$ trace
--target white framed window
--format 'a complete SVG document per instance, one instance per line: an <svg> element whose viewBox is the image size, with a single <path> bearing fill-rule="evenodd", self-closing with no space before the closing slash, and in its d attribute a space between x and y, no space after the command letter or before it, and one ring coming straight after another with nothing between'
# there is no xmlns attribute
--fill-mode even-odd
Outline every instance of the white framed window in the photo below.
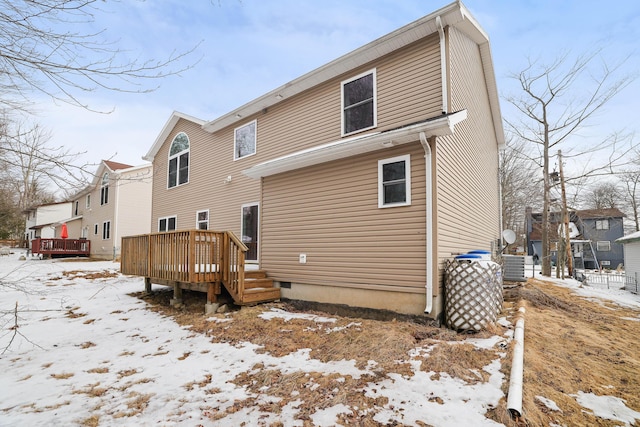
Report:
<svg viewBox="0 0 640 427"><path fill-rule="evenodd" d="M377 126L377 109L376 70L373 69L347 80L341 82L341 100L342 122L342 135L348 135L360 131L373 128Z"/></svg>
<svg viewBox="0 0 640 427"><path fill-rule="evenodd" d="M257 120L256 120L234 129L234 160L238 160L242 158L251 156L256 154L257 138Z"/></svg>
<svg viewBox="0 0 640 427"><path fill-rule="evenodd" d="M105 172L102 178L101 185L101 205L104 205L108 203L109 195L109 177L108 173Z"/></svg>
<svg viewBox="0 0 640 427"><path fill-rule="evenodd" d="M86 197L85 204L85 208L88 209L91 207L91 196L89 193Z"/></svg>
<svg viewBox="0 0 640 427"><path fill-rule="evenodd" d="M79 200L76 200L74 204L74 216L77 216L79 212Z"/></svg>
<svg viewBox="0 0 640 427"><path fill-rule="evenodd" d="M94 224L94 235L98 235L99 231L99 224L95 223L97 224Z"/></svg>
<svg viewBox="0 0 640 427"><path fill-rule="evenodd" d="M609 219L604 219L602 220L596 220L595 222L596 226L596 230L609 230L610 226L609 225Z"/></svg>
<svg viewBox="0 0 640 427"><path fill-rule="evenodd" d="M158 231L161 232L173 231L176 230L177 221L177 217L175 216L167 216L169 217L165 217L159 218L158 223Z"/></svg>
<svg viewBox="0 0 640 427"><path fill-rule="evenodd" d="M197 211L196 216L196 229L201 230L208 230L209 228L209 210L200 210L202 211Z"/></svg>
<svg viewBox="0 0 640 427"><path fill-rule="evenodd" d="M599 263L603 266L610 266L611 264L611 262L607 260L604 260Z"/></svg>
<svg viewBox="0 0 640 427"><path fill-rule="evenodd" d="M104 240L106 240L110 239L110 221L106 221L103 223L102 239Z"/></svg>
<svg viewBox="0 0 640 427"><path fill-rule="evenodd" d="M600 252L604 252L612 250L611 249L611 245L610 241L597 241L596 244L596 250Z"/></svg>
<svg viewBox="0 0 640 427"><path fill-rule="evenodd" d="M184 132L180 132L175 136L170 148L168 162L168 188L171 188L188 183L189 179L190 147L189 137Z"/></svg>
<svg viewBox="0 0 640 427"><path fill-rule="evenodd" d="M410 155L404 155L378 161L378 207L381 208L403 206L411 205L411 192Z"/></svg>
<svg viewBox="0 0 640 427"><path fill-rule="evenodd" d="M259 203L255 203L243 204L241 207L242 214L241 221L241 238L243 243L247 246L248 250L245 256L245 260L248 262L258 262L259 240Z"/></svg>

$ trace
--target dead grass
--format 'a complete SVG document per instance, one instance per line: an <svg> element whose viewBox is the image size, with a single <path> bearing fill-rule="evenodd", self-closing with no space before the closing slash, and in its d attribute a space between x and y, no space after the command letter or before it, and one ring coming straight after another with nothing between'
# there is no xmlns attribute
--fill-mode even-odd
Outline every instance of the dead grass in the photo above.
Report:
<svg viewBox="0 0 640 427"><path fill-rule="evenodd" d="M237 376L233 382L254 393L278 397L277 403L262 403L262 410L278 414L284 405L298 400L299 418L305 426L311 425L310 414L340 402L358 410L338 416L344 425L378 425L373 419L375 407L387 402L363 395L362 388L392 374L413 375L410 360L421 362L421 370L432 373L434 379L445 373L471 384L488 380L488 375L482 368L506 353L500 360L505 378L503 390L507 396L513 346L483 350L462 341L470 336L428 324L403 320L377 320L331 315L337 322L325 323L299 319L262 319L258 315L275 307L294 313L297 307L286 303L275 303L245 308L221 315L207 316L203 315L204 295L196 292L183 291L184 307L169 307L170 291L160 291L150 295L137 294L151 304L151 309L171 317L194 332L205 334L215 342L223 342L238 346L248 342L262 346L262 351L281 357L305 348L310 349L310 357L325 362L353 359L359 368L365 368L372 359L378 363L370 373L358 379L318 373L286 373L260 366ZM516 303L522 302L526 308L523 418L512 421L506 408L506 399L502 399L498 407L489 411L487 417L505 425L539 427L553 425L578 426L586 425L617 426L621 423L594 417L572 397L580 391L623 398L630 409L640 410L640 337L638 323L624 318L638 318L638 312L611 304L595 303L575 295L570 290L537 280L531 280L507 294L503 314L513 321ZM212 420L222 420L229 414L259 403L253 398L231 402L224 411L217 407L203 408L203 413ZM505 334L505 328L496 326L489 330L473 336L478 338ZM212 379L205 377L202 381L186 383L185 388L206 388ZM552 411L535 396L553 400L563 411ZM425 349L420 356L409 357L408 352L418 347ZM305 313L328 317L324 312L305 309ZM221 391L212 388L211 394L216 395Z"/></svg>
<svg viewBox="0 0 640 427"><path fill-rule="evenodd" d="M621 423L596 417L579 405L573 395L581 391L598 395L612 395L626 400L627 407L636 410L640 409L640 359L640 337L638 333L638 322L624 320L623 317L637 318L638 312L610 304L604 305L592 302L578 296L569 290L540 280L530 280L527 285L519 289L513 297L524 300L526 309L525 322L525 362L523 399L524 419L517 423L511 421L506 425L547 426L551 424L573 426L584 425L617 426ZM542 396L555 402L563 412L554 411L545 406L536 396ZM503 370L508 378L511 365L511 355L503 362Z"/></svg>
<svg viewBox="0 0 640 427"><path fill-rule="evenodd" d="M55 379L66 379L70 378L74 376L74 373L64 372L65 373L54 374L50 374L51 377Z"/></svg>

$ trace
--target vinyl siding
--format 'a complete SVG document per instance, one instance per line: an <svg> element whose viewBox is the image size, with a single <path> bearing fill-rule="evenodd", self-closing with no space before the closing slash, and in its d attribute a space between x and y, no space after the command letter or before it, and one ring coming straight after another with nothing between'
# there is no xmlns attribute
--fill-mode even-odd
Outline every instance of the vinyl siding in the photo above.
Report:
<svg viewBox="0 0 640 427"><path fill-rule="evenodd" d="M440 264L453 255L475 249L491 249L491 244L499 237L500 229L499 218L498 165L498 150L478 46L459 31L449 28L450 105L452 111L467 109L468 116L466 120L457 125L453 136L438 138L436 146L437 174L436 182L437 206L436 212L438 256Z"/></svg>
<svg viewBox="0 0 640 427"><path fill-rule="evenodd" d="M91 192L91 207L83 212L83 223L88 226L88 234L87 238L91 241L91 256L96 257L109 259L113 258L115 237L114 232L116 199L117 189L116 174L110 172L108 199L108 204L100 205L101 197L102 176L109 171L103 164L96 173L97 179L95 188ZM102 239L103 222L111 221L110 232L110 238L105 240ZM98 223L98 234L94 234L94 225Z"/></svg>
<svg viewBox="0 0 640 427"><path fill-rule="evenodd" d="M629 243L624 244L624 260L625 272L626 276L634 278L638 281L640 280L640 241L627 242Z"/></svg>
<svg viewBox="0 0 640 427"><path fill-rule="evenodd" d="M425 277L425 199L424 154L419 143L407 145L264 178L262 206L262 265L275 280L318 285L404 290L424 289ZM403 207L378 209L378 160L411 153L412 205ZM298 263L301 252L307 256L307 264ZM357 305L357 301L343 301L348 304Z"/></svg>
<svg viewBox="0 0 640 427"><path fill-rule="evenodd" d="M241 224L241 204L260 201L260 181L251 179L241 174L241 170L246 168L247 161L255 156L233 162L233 129L221 135L212 135L206 132L197 124L180 119L154 159L153 201L151 231L158 231L158 218L177 215L177 229L196 229L196 211L209 210L209 228L213 230L230 230L239 235ZM173 138L180 132L186 132L190 141L190 160L189 183L172 188L167 188L168 151ZM224 182L227 176L232 176L232 181L228 184ZM258 126L258 138L260 138L260 120Z"/></svg>
<svg viewBox="0 0 640 427"><path fill-rule="evenodd" d="M116 197L117 209L117 217L115 222L112 226L112 232L117 248L117 253L120 253L120 244L122 236L145 234L151 232L151 204L152 182L152 167L138 169L128 172L123 172L119 177Z"/></svg>

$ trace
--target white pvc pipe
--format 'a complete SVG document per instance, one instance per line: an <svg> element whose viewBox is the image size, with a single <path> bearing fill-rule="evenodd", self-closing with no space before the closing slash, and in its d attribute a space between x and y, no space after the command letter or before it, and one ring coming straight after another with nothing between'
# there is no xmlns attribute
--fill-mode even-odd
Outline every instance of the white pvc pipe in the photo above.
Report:
<svg viewBox="0 0 640 427"><path fill-rule="evenodd" d="M426 306L424 312L430 314L433 308L433 287L432 283L433 279L433 247L432 243L433 225L433 210L431 170L431 150L426 136L424 132L420 132L420 141L425 153L425 163L426 207L426 215L425 234L426 240L425 244L426 262Z"/></svg>
<svg viewBox="0 0 640 427"><path fill-rule="evenodd" d="M524 319L525 307L520 307L519 311L522 316L517 320L514 335L515 346L514 347L507 403L507 408L512 418L516 418L522 415L523 372L524 362Z"/></svg>

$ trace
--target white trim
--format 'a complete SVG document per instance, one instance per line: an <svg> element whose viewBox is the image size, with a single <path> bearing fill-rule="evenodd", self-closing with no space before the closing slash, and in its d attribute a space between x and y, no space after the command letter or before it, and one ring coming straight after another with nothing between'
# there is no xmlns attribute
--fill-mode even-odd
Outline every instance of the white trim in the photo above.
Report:
<svg viewBox="0 0 640 427"><path fill-rule="evenodd" d="M368 130L373 129L377 127L377 78L376 67L371 70L367 71L348 79L342 81L340 86L341 108L341 135L344 137ZM371 126L359 129L349 132L345 132L345 114L344 91L344 87L345 85L368 75L372 75L373 95L373 125Z"/></svg>
<svg viewBox="0 0 640 427"><path fill-rule="evenodd" d="M102 222L102 240L111 240L111 221L109 220ZM107 227L108 229L108 235L109 236L105 237L105 232Z"/></svg>
<svg viewBox="0 0 640 427"><path fill-rule="evenodd" d="M189 137L186 132L180 130L174 137L169 145L167 161L167 178L166 185L168 190L182 186L188 184L190 179L191 155L190 157L191 146L191 142ZM186 153L189 153L188 159L187 181L183 183L180 183L180 157ZM183 135L187 138L188 148L172 155L171 150L172 145L174 144L178 136ZM176 184L173 186L169 186L170 172L170 161L175 158L176 160Z"/></svg>
<svg viewBox="0 0 640 427"><path fill-rule="evenodd" d="M196 211L196 229L200 230L200 223L205 221L200 221L199 218L199 214L205 212L206 212L206 227L207 226L206 230L210 230L210 213L209 209L206 209L202 210Z"/></svg>
<svg viewBox="0 0 640 427"><path fill-rule="evenodd" d="M235 128L233 133L234 137L233 151L234 155L234 161L240 160L249 157L254 156L257 152L257 138L258 140L257 118L252 121L248 122L241 126ZM237 131L250 125L254 125L254 148L253 153L238 157L236 142L237 144Z"/></svg>
<svg viewBox="0 0 640 427"><path fill-rule="evenodd" d="M426 137L452 135L456 125L467 117L466 109L458 112L394 130L383 132L377 132L339 140L296 152L255 165L241 172L247 176L253 178L258 178L299 169L310 166L349 157L399 145L419 141L419 133L425 133Z"/></svg>
<svg viewBox="0 0 640 427"><path fill-rule="evenodd" d="M596 251L599 252L610 252L611 250L611 242L609 241L596 241ZM600 246L602 244L605 246L607 246L607 249L601 249Z"/></svg>
<svg viewBox="0 0 640 427"><path fill-rule="evenodd" d="M181 119L194 123L200 126L205 126L206 121L190 116L186 114L174 111L168 120L149 151L142 158L142 159L153 163L154 158L173 130L178 121Z"/></svg>
<svg viewBox="0 0 640 427"><path fill-rule="evenodd" d="M258 208L257 228L258 238L258 244L256 250L256 260L246 260L246 262L251 263L259 263L260 255L260 245L259 247L261 237L260 220L260 202L253 202L251 203L241 204L241 211L240 228L241 234L240 239L245 243L243 238L244 232L244 208L246 207L257 206Z"/></svg>
<svg viewBox="0 0 640 427"><path fill-rule="evenodd" d="M407 154L390 158L378 160L378 208L390 208L402 206L407 206L411 205L411 170L410 155ZM384 192L383 169L385 165L392 163L400 162L405 161L405 175L404 179L405 191L405 202L385 203Z"/></svg>

